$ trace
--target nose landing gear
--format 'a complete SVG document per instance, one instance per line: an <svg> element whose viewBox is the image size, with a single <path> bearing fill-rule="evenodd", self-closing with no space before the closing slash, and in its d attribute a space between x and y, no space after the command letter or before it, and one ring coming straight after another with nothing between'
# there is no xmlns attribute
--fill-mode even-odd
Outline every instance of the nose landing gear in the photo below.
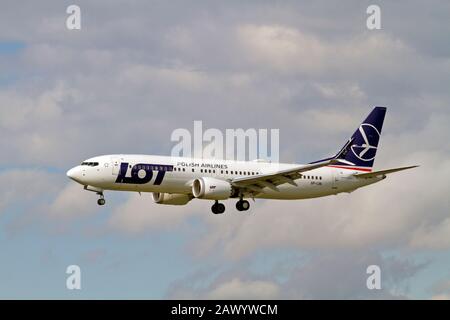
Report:
<svg viewBox="0 0 450 320"><path fill-rule="evenodd" d="M98 193L100 197L97 202L98 205L101 206L105 205L106 201L105 201L103 193Z"/></svg>

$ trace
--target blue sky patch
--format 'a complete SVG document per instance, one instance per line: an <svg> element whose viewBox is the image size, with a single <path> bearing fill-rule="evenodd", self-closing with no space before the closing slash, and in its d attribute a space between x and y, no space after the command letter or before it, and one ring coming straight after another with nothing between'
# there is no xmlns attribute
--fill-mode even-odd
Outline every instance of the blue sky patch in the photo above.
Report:
<svg viewBox="0 0 450 320"><path fill-rule="evenodd" d="M0 41L0 55L9 55L16 54L24 49L26 45L25 44L25 43L17 41Z"/></svg>

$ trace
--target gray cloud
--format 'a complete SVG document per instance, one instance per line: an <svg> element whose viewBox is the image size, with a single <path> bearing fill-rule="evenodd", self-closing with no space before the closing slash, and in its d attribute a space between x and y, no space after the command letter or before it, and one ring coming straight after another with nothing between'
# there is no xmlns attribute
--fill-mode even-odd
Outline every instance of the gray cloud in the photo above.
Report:
<svg viewBox="0 0 450 320"><path fill-rule="evenodd" d="M202 280L209 277L194 275L190 278L177 280L168 292L168 298L183 299L203 298L216 299L332 299L403 299L408 298L410 281L419 271L423 270L426 264L420 265L404 259L392 257L384 257L373 251L347 251L338 250L334 251L321 251L307 255L303 258L287 261L279 261L268 273L257 275L249 271L244 262L235 266L216 275L209 275L213 280L206 284ZM376 265L380 267L381 273L381 290L369 290L365 284L369 275L366 271L369 265Z"/></svg>

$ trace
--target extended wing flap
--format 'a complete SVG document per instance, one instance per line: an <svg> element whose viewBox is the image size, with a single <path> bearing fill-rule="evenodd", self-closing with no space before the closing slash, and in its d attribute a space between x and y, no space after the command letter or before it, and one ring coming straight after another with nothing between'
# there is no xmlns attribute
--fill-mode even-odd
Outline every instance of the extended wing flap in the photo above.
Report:
<svg viewBox="0 0 450 320"><path fill-rule="evenodd" d="M358 178L372 178L396 172L409 169L418 167L418 165L413 165L415 166L411 166L395 168L385 170L377 171L366 173L355 174L354 176Z"/></svg>

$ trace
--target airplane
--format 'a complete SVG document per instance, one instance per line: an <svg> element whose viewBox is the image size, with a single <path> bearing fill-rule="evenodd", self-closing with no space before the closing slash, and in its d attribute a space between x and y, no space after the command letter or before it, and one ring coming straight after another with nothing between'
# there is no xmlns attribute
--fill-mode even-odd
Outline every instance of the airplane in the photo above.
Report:
<svg viewBox="0 0 450 320"><path fill-rule="evenodd" d="M279 199L283 200L306 199L334 195L344 192L349 193L359 188L370 185L385 179L388 174L417 167L417 165L376 171L372 171L387 108L376 106L336 155L306 164L274 163L262 160L240 161L147 155L128 155L122 154L98 156L84 161L66 173L69 178L84 186L85 190L95 192L99 195L98 205L105 205L104 190L112 190L138 192L150 192L155 203L165 205L185 205L193 199L214 200L211 210L215 214L222 214L225 210L225 205L219 201L230 199L237 199L236 206L237 211L247 211L251 204L245 199Z"/></svg>

